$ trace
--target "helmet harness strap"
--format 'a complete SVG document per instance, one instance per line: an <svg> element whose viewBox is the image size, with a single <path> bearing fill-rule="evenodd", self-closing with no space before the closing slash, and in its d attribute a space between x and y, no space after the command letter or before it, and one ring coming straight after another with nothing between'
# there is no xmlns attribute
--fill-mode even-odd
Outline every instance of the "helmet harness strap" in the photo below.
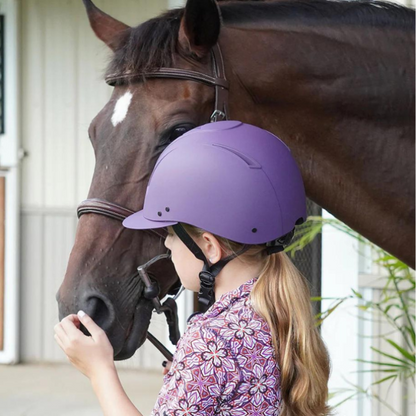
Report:
<svg viewBox="0 0 416 416"><path fill-rule="evenodd" d="M215 294L214 290L215 284L215 278L225 266L231 260L247 251L251 246L245 243L240 251L229 256L210 266L205 256L200 248L185 230L181 223L178 223L172 226L172 227L177 235L195 256L205 263L202 270L199 274L200 284L200 289L198 295L198 299L200 308L204 313L215 301ZM269 255L283 251L293 238L295 229L278 239L268 242L265 249L267 255Z"/></svg>
<svg viewBox="0 0 416 416"><path fill-rule="evenodd" d="M215 282L215 278L229 261L248 250L250 246L245 244L238 252L231 255L210 266L205 256L200 248L184 229L182 225L179 223L172 226L176 234L196 257L204 262L203 270L199 273L200 285L200 290L198 294L198 299L201 310L206 311L215 301L215 295L214 290Z"/></svg>

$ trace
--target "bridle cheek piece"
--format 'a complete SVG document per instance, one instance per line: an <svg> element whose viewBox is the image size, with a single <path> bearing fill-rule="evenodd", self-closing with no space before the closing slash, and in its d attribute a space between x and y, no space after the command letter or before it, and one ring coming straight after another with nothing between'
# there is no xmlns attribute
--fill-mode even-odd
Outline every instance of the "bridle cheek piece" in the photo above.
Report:
<svg viewBox="0 0 416 416"><path fill-rule="evenodd" d="M165 78L178 79L198 82L215 87L215 105L214 110L210 117L210 122L222 121L228 119L228 94L229 84L225 77L225 71L223 57L218 44L213 47L211 51L213 67L213 75L209 75L192 70L173 68L167 68L163 67L154 71L142 73L134 73L110 74L105 79L108 84L113 86L124 81L140 81L147 78ZM175 345L180 335L179 331L176 302L175 301L184 288L181 288L175 297L167 299L163 305L160 303L158 290L154 290L154 285L147 274L146 269L157 260L171 256L168 254L162 254L149 261L144 265L138 267L138 274L145 286L145 298L151 298L157 313L165 313L169 327L170 338L172 343ZM126 208L114 203L98 198L91 198L81 202L77 208L77 217L79 218L85 214L96 214L105 216L122 222L126 217L135 213L133 210ZM147 337L170 362L172 359L172 354L151 334L147 331ZM157 235L160 239L165 239L167 236L154 229L143 230Z"/></svg>

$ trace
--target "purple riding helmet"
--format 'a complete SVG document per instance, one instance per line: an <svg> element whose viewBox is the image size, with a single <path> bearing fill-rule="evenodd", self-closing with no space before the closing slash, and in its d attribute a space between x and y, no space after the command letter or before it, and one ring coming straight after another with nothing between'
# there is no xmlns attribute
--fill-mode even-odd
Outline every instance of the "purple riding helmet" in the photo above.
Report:
<svg viewBox="0 0 416 416"><path fill-rule="evenodd" d="M215 277L228 262L248 249L252 244L264 244L268 255L283 250L293 237L295 226L306 221L306 199L301 173L289 149L281 140L271 133L258 127L237 121L220 121L200 126L189 131L170 144L159 157L149 181L142 210L126 218L122 224L128 229L153 229L171 226L184 243L205 264L200 274L201 287L198 297L203 311L214 303L214 291ZM193 225L219 236L244 244L240 251L211 265L195 242L180 223Z"/></svg>

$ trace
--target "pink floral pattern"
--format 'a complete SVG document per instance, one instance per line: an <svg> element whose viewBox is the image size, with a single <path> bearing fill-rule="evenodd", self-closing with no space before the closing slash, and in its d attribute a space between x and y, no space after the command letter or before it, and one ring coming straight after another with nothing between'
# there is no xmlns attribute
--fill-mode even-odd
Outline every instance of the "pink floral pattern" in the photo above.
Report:
<svg viewBox="0 0 416 416"><path fill-rule="evenodd" d="M249 294L257 279L252 279L238 288L223 295L206 313L193 316L190 320L186 331L178 342L170 370L164 377L164 384L158 396L151 416L193 416L198 415L245 416L279 416L281 409L280 370L276 361L269 328L266 321L254 311L250 303Z"/></svg>

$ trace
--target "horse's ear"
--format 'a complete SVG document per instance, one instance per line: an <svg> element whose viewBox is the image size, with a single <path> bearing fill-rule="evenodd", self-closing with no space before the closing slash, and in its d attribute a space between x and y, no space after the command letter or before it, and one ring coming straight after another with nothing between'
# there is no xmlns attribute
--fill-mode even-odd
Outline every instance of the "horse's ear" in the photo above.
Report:
<svg viewBox="0 0 416 416"><path fill-rule="evenodd" d="M102 11L93 4L91 0L82 0L86 8L91 27L98 38L101 40L114 51L117 49L121 36L121 35L126 33L131 27L115 19Z"/></svg>
<svg viewBox="0 0 416 416"><path fill-rule="evenodd" d="M201 58L210 52L211 48L216 44L219 36L221 24L221 17L219 8L215 0L188 0L185 7L184 14L181 21L178 37L178 41L181 48L186 53L194 54Z"/></svg>

